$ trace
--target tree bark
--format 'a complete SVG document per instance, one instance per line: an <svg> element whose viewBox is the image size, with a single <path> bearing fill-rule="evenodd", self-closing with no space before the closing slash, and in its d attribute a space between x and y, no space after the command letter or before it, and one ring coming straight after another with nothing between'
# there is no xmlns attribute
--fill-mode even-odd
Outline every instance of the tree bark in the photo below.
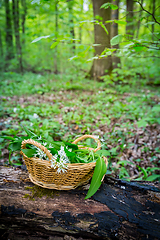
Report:
<svg viewBox="0 0 160 240"><path fill-rule="evenodd" d="M111 12L110 8L105 9L103 8L101 9L100 7L106 2L105 0L101 0L97 1L98 0L92 0L93 4L93 11L95 19L97 17L95 16L100 16L104 25L105 25L108 31L108 35L105 31L100 25L96 24L94 24L94 32L95 44L99 44L98 45L94 47L95 52L94 55L98 57L99 57L104 50L106 48L110 48L110 24L105 24L105 20L106 21L111 19ZM89 73L90 78L98 79L99 77L111 72L112 70L112 61L111 56L107 56L109 57L105 57L96 59L93 60L93 64ZM110 2L112 1L107 1Z"/></svg>
<svg viewBox="0 0 160 240"><path fill-rule="evenodd" d="M0 71L2 71L2 73L5 69L5 62L4 59L5 61L4 56L3 46L2 37L2 33L0 28L0 58L1 56L0 61Z"/></svg>
<svg viewBox="0 0 160 240"><path fill-rule="evenodd" d="M58 34L58 4L59 0L56 0L55 3L55 39L57 42ZM56 46L55 49L54 64L54 73L57 74L58 74L58 46Z"/></svg>
<svg viewBox="0 0 160 240"><path fill-rule="evenodd" d="M12 19L10 10L9 1L10 0L6 0L4 1L5 5L5 9L6 25L6 60L9 60L13 58L14 56L13 38L12 27Z"/></svg>
<svg viewBox="0 0 160 240"><path fill-rule="evenodd" d="M112 56L112 61L113 69L119 67L120 65L120 58L116 56L116 52L114 52ZM118 35L118 24L114 22L113 24L112 22L111 29L111 38L112 38L117 35ZM119 18L119 8L115 10L112 10L111 13L111 19L114 20L116 19L117 21ZM119 7L119 4L120 0L114 0L116 1L113 1L111 2ZM119 44L118 44L114 46L114 48L119 49Z"/></svg>
<svg viewBox="0 0 160 240"><path fill-rule="evenodd" d="M152 13L154 16L155 12L155 0L153 0L153 6ZM154 40L154 24L152 24L152 40Z"/></svg>
<svg viewBox="0 0 160 240"><path fill-rule="evenodd" d="M142 16L142 9L140 5L139 9L140 13L139 14L139 18L137 26L136 38L138 38L140 29L140 23L141 23L140 19ZM141 4L143 5L143 0L141 0Z"/></svg>
<svg viewBox="0 0 160 240"><path fill-rule="evenodd" d="M22 24L22 44L24 47L25 41L25 24L27 11L26 0L21 0L21 4L23 8L22 11L21 20L22 18L21 26Z"/></svg>
<svg viewBox="0 0 160 240"><path fill-rule="evenodd" d="M127 10L126 8L127 12L126 19L127 23L126 28L126 34L128 34L132 36L134 35L134 30L133 25L134 27L133 16L134 18L133 11L133 2L134 4L133 0L126 0L126 6Z"/></svg>
<svg viewBox="0 0 160 240"><path fill-rule="evenodd" d="M80 25L79 30L79 42L81 45L82 41L82 27ZM83 12L83 0L81 0L80 3L80 11Z"/></svg>
<svg viewBox="0 0 160 240"><path fill-rule="evenodd" d="M109 177L105 177L101 187L91 199L84 200L87 191L82 187L74 190L66 191L60 191L47 189L43 189L34 185L30 182L26 171L9 167L1 167L0 176L0 202L1 206L0 217L0 232L2 240L7 239L25 239L40 240L45 239L54 240L58 239L63 240L69 239L76 240L88 239L127 240L156 240L160 239L160 184L127 182Z"/></svg>
<svg viewBox="0 0 160 240"><path fill-rule="evenodd" d="M68 2L69 17L69 21L70 35L72 39L72 41L71 41L73 45L72 50L73 48L73 52L75 52L75 47L76 49L75 44L75 39L74 41L75 37L74 25L73 16L73 10L72 12L73 4L73 0L67 0Z"/></svg>
<svg viewBox="0 0 160 240"><path fill-rule="evenodd" d="M22 59L22 52L21 48L20 35L19 20L19 0L12 0L12 8L13 14L14 24L14 28L16 43L16 48L17 56L19 64L19 71L22 72L23 72Z"/></svg>
<svg viewBox="0 0 160 240"><path fill-rule="evenodd" d="M1 28L0 30L0 56L3 57L3 48L2 39Z"/></svg>

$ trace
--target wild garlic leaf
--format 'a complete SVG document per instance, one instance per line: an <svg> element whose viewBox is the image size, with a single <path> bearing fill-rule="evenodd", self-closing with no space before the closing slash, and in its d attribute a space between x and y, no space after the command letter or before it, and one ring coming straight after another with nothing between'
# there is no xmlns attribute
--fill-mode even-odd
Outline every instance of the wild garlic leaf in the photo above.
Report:
<svg viewBox="0 0 160 240"><path fill-rule="evenodd" d="M1 136L1 138L10 140L14 141L18 138L16 137L6 136L5 134L5 136Z"/></svg>
<svg viewBox="0 0 160 240"><path fill-rule="evenodd" d="M75 144L70 143L68 142L64 142L64 144L70 148L74 149L72 150L77 150L78 148L79 147Z"/></svg>
<svg viewBox="0 0 160 240"><path fill-rule="evenodd" d="M107 170L106 164L105 163L102 157L100 157L96 162L96 167L95 165L94 173L92 178L90 187L87 194L85 198L86 199L90 198L93 194L94 195L99 188L102 182L101 181L103 177Z"/></svg>
<svg viewBox="0 0 160 240"><path fill-rule="evenodd" d="M87 158L83 157L85 158L82 158L78 156L76 158L79 163L88 163Z"/></svg>
<svg viewBox="0 0 160 240"><path fill-rule="evenodd" d="M51 148L50 151L52 154L53 155L58 154L58 152L55 148Z"/></svg>
<svg viewBox="0 0 160 240"><path fill-rule="evenodd" d="M36 155L36 149L22 149L21 151L28 157L33 157L34 155L35 153Z"/></svg>
<svg viewBox="0 0 160 240"><path fill-rule="evenodd" d="M22 127L27 134L29 138L33 138L34 137L38 138L38 136L33 132L28 129L24 126L22 124Z"/></svg>
<svg viewBox="0 0 160 240"><path fill-rule="evenodd" d="M8 146L9 150L14 151L19 151L21 148L21 141L14 141L16 142L12 142L9 146L9 148Z"/></svg>

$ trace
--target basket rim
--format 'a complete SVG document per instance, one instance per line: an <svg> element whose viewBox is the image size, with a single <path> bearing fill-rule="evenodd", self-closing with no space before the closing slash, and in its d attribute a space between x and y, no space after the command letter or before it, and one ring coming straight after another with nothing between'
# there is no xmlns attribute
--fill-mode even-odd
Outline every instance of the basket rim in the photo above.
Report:
<svg viewBox="0 0 160 240"><path fill-rule="evenodd" d="M49 150L41 144L37 142L36 141L31 139L27 139L27 140L22 141L22 149L25 149L25 147L27 143L32 144L38 147L44 151L47 155L49 159L49 160L42 159L35 157L27 157L21 150L21 153L25 161L25 159L29 159L34 162L48 167L52 169L51 164L51 158L53 157ZM91 161L93 162L85 163L68 163L66 164L69 169L75 169L80 168L82 170L87 167L87 168L90 167L92 168L93 167L96 165L96 161ZM94 152L98 150L101 146L101 144L99 140L93 136L91 135L84 135L80 137L73 142L75 144L82 140L86 138L91 138L95 140L97 142L98 146L94 151ZM105 162L106 166L108 165L108 161L106 157L104 156L102 156ZM78 147L80 147L79 145ZM91 150L90 148L89 150Z"/></svg>

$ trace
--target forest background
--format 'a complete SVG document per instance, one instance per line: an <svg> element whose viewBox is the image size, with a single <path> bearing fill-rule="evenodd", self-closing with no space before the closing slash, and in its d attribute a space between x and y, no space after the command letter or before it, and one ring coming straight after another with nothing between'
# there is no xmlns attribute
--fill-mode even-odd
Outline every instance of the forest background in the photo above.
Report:
<svg viewBox="0 0 160 240"><path fill-rule="evenodd" d="M4 140L3 135L24 135L21 124L33 129L38 135L51 136L56 140L62 140L72 141L78 136L87 133L97 135L103 143L102 149L103 153L109 160L109 166L107 174L127 180L145 180L152 181L160 179L160 102L159 94L160 76L159 60L160 56L160 7L157 0L143 1L128 0L124 1L84 0L40 0L0 0L0 72L1 117L0 126L2 133L0 140L1 146L1 164L10 164L14 166L22 166L22 160L19 154L13 154L9 161L8 142ZM88 140L87 144L94 144Z"/></svg>

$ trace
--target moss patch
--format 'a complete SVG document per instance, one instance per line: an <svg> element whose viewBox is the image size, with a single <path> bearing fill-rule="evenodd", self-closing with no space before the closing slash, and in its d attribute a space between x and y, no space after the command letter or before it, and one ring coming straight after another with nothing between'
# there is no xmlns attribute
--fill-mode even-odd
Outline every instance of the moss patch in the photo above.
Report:
<svg viewBox="0 0 160 240"><path fill-rule="evenodd" d="M25 187L25 190L30 190L31 194L26 194L25 193L24 198L28 198L30 200L34 201L35 199L35 197L39 198L43 198L41 197L46 196L48 198L54 198L55 194L57 196L59 195L59 191L50 189L43 188L39 186L35 185L32 187Z"/></svg>

